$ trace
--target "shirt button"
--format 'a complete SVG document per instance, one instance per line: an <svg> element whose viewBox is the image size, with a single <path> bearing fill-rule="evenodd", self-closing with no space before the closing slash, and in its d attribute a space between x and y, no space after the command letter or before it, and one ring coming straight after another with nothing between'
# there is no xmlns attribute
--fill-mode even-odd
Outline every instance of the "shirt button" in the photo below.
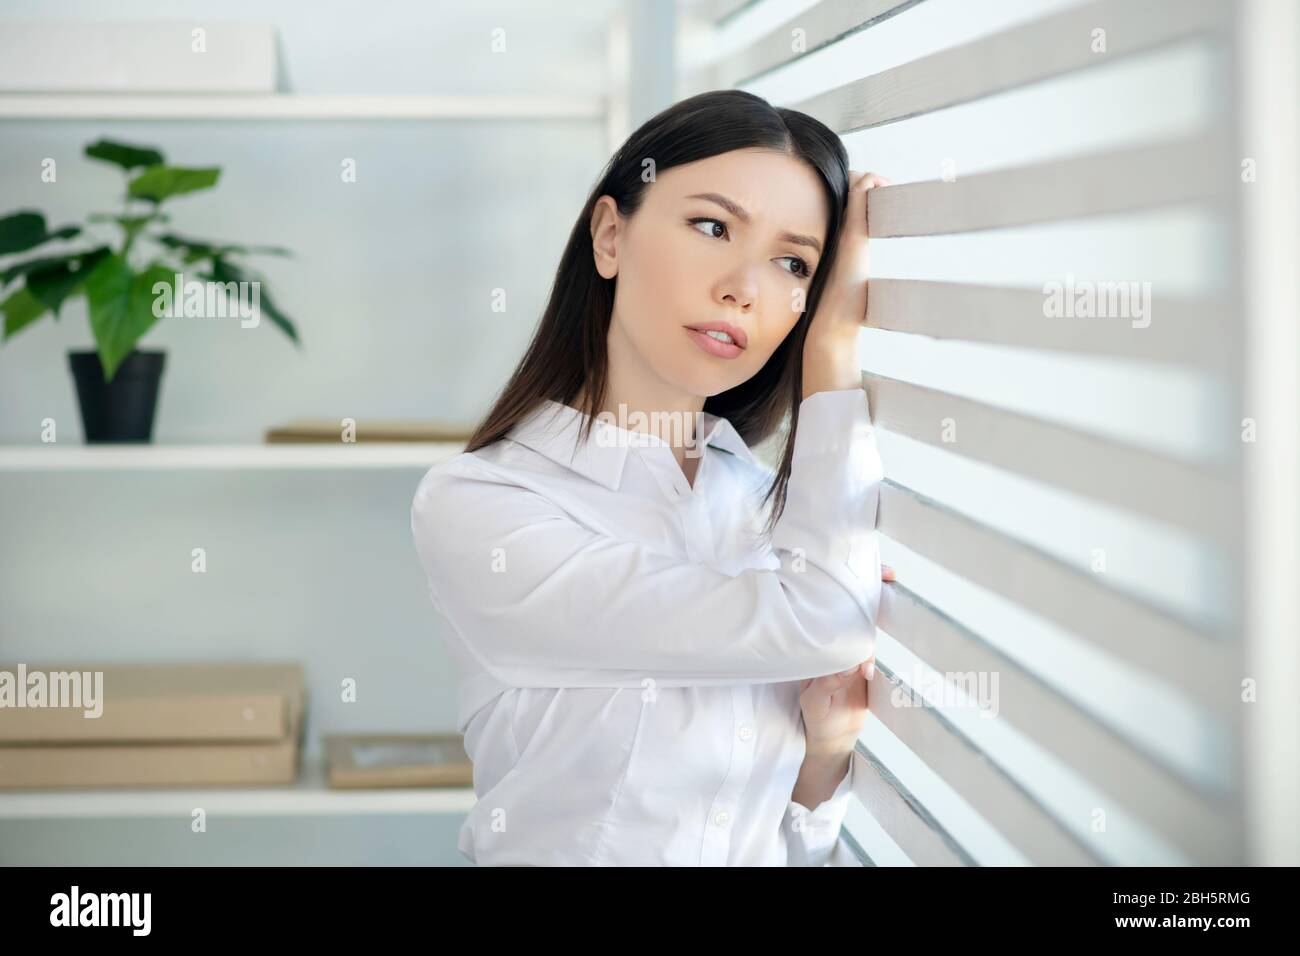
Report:
<svg viewBox="0 0 1300 956"><path fill-rule="evenodd" d="M730 822L730 814L724 810L717 813L714 818L717 825L725 827Z"/></svg>
<svg viewBox="0 0 1300 956"><path fill-rule="evenodd" d="M749 740L753 735L753 729L748 725L742 725L738 730L738 735L741 740Z"/></svg>

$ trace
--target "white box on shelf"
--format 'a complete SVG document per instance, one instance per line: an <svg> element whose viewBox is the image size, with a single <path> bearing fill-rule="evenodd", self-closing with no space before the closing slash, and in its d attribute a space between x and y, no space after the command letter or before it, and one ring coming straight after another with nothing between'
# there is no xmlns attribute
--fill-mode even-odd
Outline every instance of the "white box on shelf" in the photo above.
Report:
<svg viewBox="0 0 1300 956"><path fill-rule="evenodd" d="M276 85L276 51L273 25L196 20L188 21L102 21L98 22L11 20L0 22L0 91L30 93L273 93Z"/></svg>

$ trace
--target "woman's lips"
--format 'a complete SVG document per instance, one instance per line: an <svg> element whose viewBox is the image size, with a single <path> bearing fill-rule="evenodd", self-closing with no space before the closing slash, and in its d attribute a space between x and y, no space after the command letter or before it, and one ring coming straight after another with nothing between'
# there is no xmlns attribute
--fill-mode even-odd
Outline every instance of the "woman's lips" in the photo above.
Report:
<svg viewBox="0 0 1300 956"><path fill-rule="evenodd" d="M687 333L701 349L710 354L722 358L733 359L741 355L744 350L736 344L721 341L695 329L686 328Z"/></svg>

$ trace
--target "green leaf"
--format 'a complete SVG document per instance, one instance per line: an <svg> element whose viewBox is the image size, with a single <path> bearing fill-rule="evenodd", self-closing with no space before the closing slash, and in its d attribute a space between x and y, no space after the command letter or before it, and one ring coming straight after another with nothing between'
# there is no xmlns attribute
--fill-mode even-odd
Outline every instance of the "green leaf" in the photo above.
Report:
<svg viewBox="0 0 1300 956"><path fill-rule="evenodd" d="M80 228L76 226L65 226L53 233L48 232L44 217L41 213L33 211L22 211L0 219L0 256L23 251L53 240L70 238L80 233Z"/></svg>
<svg viewBox="0 0 1300 956"><path fill-rule="evenodd" d="M292 256L292 252L284 247L272 246L245 246L234 244L225 244L210 240L192 239L169 233L155 237L156 241L169 248L185 251L184 261L190 263L198 260L224 256L229 253L240 253L245 254L262 253L286 256Z"/></svg>
<svg viewBox="0 0 1300 956"><path fill-rule="evenodd" d="M163 153L153 148L136 146L101 138L98 142L87 146L84 151L86 156L115 164L128 172L134 168L160 165L164 162Z"/></svg>
<svg viewBox="0 0 1300 956"><path fill-rule="evenodd" d="M152 166L129 183L128 191L131 197L159 203L172 196L213 187L217 183L221 168L191 168L160 166Z"/></svg>
<svg viewBox="0 0 1300 956"><path fill-rule="evenodd" d="M101 260L110 254L110 249L106 246L67 257L63 260L29 272L26 282L26 288L35 298L53 311L57 320L62 303L78 289Z"/></svg>
<svg viewBox="0 0 1300 956"><path fill-rule="evenodd" d="M16 279L33 271L65 261L70 256L39 257L14 264L0 273L0 288Z"/></svg>
<svg viewBox="0 0 1300 956"><path fill-rule="evenodd" d="M272 301L264 283L260 283L258 289L259 307L267 316L278 327L297 345L301 345L294 323ZM228 282L255 281L239 267L219 257L213 260L211 272L202 276L208 280L224 283Z"/></svg>
<svg viewBox="0 0 1300 956"><path fill-rule="evenodd" d="M6 341L24 327L37 319L47 311L47 307L31 295L25 287L17 290L0 305L0 309L4 314L4 337Z"/></svg>
<svg viewBox="0 0 1300 956"><path fill-rule="evenodd" d="M17 278L70 262L75 262L108 247L100 247L94 250L85 250L54 256L36 258L17 263L0 273L0 289ZM85 269L84 261L79 268Z"/></svg>
<svg viewBox="0 0 1300 956"><path fill-rule="evenodd" d="M89 305L90 318L106 380L111 381L119 365L158 319L153 310L155 299L152 288L156 282L172 283L173 277L169 270L155 264L136 276L121 256L114 254L103 258L84 282Z"/></svg>
<svg viewBox="0 0 1300 956"><path fill-rule="evenodd" d="M46 224L42 214L35 212L18 212L0 220L0 254L7 254L22 251L33 247L41 243L46 235Z"/></svg>
<svg viewBox="0 0 1300 956"><path fill-rule="evenodd" d="M279 328L297 345L301 345L295 326L292 322L274 303L264 283L260 289L260 307L272 321Z"/></svg>

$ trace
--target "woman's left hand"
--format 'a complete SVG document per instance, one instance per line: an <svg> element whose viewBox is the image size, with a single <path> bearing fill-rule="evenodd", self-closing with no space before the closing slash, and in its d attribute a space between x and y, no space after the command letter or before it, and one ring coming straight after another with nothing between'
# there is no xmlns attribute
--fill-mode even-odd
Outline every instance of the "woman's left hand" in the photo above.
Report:
<svg viewBox="0 0 1300 956"><path fill-rule="evenodd" d="M875 654L850 670L820 677L804 679L801 683L800 703L805 727L806 753L810 755L840 756L852 751L865 723L868 706L868 681L875 675ZM882 564L882 581L896 581L892 568Z"/></svg>

